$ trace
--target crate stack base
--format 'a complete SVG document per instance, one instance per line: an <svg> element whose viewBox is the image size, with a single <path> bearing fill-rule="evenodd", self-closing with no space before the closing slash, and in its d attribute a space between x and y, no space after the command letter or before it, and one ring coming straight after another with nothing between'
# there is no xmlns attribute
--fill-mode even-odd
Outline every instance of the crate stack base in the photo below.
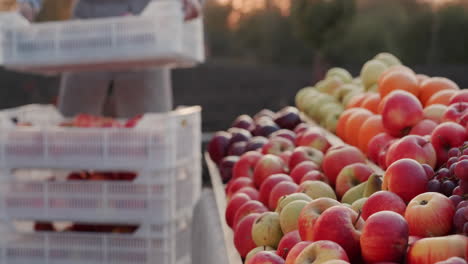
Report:
<svg viewBox="0 0 468 264"><path fill-rule="evenodd" d="M23 263L33 264L38 263L130 263L153 264L158 263L181 264L190 263L191 246L190 241L192 213L201 191L201 161L200 148L201 126L199 106L181 109L167 114L146 114L135 128L73 128L52 126L43 115L39 126L25 127L7 126L0 128L0 165L3 179L0 183L0 215L2 236L0 240L0 264ZM69 180L70 173L82 169L101 172L117 171L130 172L137 177L132 181L95 180ZM112 232L103 233L86 231L82 232L70 232L75 230L37 232L31 229L31 225L38 222L43 223L78 225L113 226ZM35 119L23 109L0 113L0 122L5 123L12 118ZM116 231L121 224L137 228L128 234Z"/></svg>

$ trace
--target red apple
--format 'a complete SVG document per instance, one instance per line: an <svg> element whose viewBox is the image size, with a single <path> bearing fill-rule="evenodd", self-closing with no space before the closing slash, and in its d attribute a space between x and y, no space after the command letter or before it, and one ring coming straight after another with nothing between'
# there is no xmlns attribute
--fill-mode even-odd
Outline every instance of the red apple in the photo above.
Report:
<svg viewBox="0 0 468 264"><path fill-rule="evenodd" d="M298 125L303 122L302 121L299 112L300 111L296 108L291 106L287 106L282 109L278 112L276 114L274 120L277 125L284 129L294 130L297 125Z"/></svg>
<svg viewBox="0 0 468 264"><path fill-rule="evenodd" d="M289 164L291 156L292 156L292 151L287 151L283 152L278 156L283 160L284 164Z"/></svg>
<svg viewBox="0 0 468 264"><path fill-rule="evenodd" d="M253 179L254 170L257 163L261 158L262 156L263 155L256 151L250 151L245 153L240 157L240 159L235 164L232 171L233 177L233 178L246 177Z"/></svg>
<svg viewBox="0 0 468 264"><path fill-rule="evenodd" d="M323 153L320 151L314 148L301 146L302 147L299 147L295 148L290 158L289 165L290 170L292 170L300 163L304 161L312 161L316 163L319 167L322 163L323 159Z"/></svg>
<svg viewBox="0 0 468 264"><path fill-rule="evenodd" d="M248 143L245 141L239 141L241 142L237 142L231 145L230 146L228 150L228 154L226 155L233 156L240 156L246 152L246 148Z"/></svg>
<svg viewBox="0 0 468 264"><path fill-rule="evenodd" d="M418 123L411 129L409 134L412 135L421 135L419 136L431 135L432 131L437 127L438 123L428 119L423 119Z"/></svg>
<svg viewBox="0 0 468 264"><path fill-rule="evenodd" d="M427 106L423 109L424 118L427 119L431 120L437 123L439 123L443 122L443 116L447 109L447 106L440 104L435 104Z"/></svg>
<svg viewBox="0 0 468 264"><path fill-rule="evenodd" d="M252 238L252 227L256 220L259 216L261 215L257 213L253 213L243 218L239 223L235 229L234 234L234 244L239 254L244 259L248 253L253 249L257 247Z"/></svg>
<svg viewBox="0 0 468 264"><path fill-rule="evenodd" d="M250 116L246 115L240 115L234 120L231 126L231 127L235 127L244 129L249 131L252 132L255 127L254 122L254 121Z"/></svg>
<svg viewBox="0 0 468 264"><path fill-rule="evenodd" d="M261 118L265 117L271 120L273 120L275 116L275 113L268 109L263 109L254 115L253 119L256 120L260 119Z"/></svg>
<svg viewBox="0 0 468 264"><path fill-rule="evenodd" d="M233 196L238 190L239 190L245 187L255 187L253 182L252 179L244 177L240 177L242 178L238 178L234 179L228 183L226 190L226 194L228 201L232 195Z"/></svg>
<svg viewBox="0 0 468 264"><path fill-rule="evenodd" d="M333 199L329 198L319 198L314 200L307 205L302 209L298 219L298 227L299 233L303 241L314 241L314 225L317 220L322 213L329 208L341 204L341 203Z"/></svg>
<svg viewBox="0 0 468 264"><path fill-rule="evenodd" d="M314 241L325 240L329 240L335 242L341 246L346 252L351 261L355 260L359 258L361 249L359 240L360 242L361 231L364 225L364 221L355 211L348 207L339 205L341 206L334 206L324 211L314 224Z"/></svg>
<svg viewBox="0 0 468 264"><path fill-rule="evenodd" d="M459 91L451 97L449 105L450 104L452 104L462 102L468 102L468 90L461 90Z"/></svg>
<svg viewBox="0 0 468 264"><path fill-rule="evenodd" d="M247 195L253 200L259 200L259 191L253 187L249 187L244 187L242 188L238 191L233 194L243 193Z"/></svg>
<svg viewBox="0 0 468 264"><path fill-rule="evenodd" d="M240 221L245 217L251 214L256 213L263 213L268 211L268 210L263 204L258 201L254 200L251 200L246 202L241 206L240 206L235 215L232 227L235 229Z"/></svg>
<svg viewBox="0 0 468 264"><path fill-rule="evenodd" d="M286 259L288 255L291 250L297 243L301 242L301 238L300 238L298 230L295 230L284 235L279 244L278 243L277 254L280 256L284 259Z"/></svg>
<svg viewBox="0 0 468 264"><path fill-rule="evenodd" d="M459 122L460 118L465 114L468 113L468 102L460 102L449 105L443 116L443 121L446 121Z"/></svg>
<svg viewBox="0 0 468 264"><path fill-rule="evenodd" d="M358 185L363 182L367 181L370 176L374 171L370 167L365 164L360 163L356 163L345 166L337 176L335 189L338 197L342 197L347 191L353 187Z"/></svg>
<svg viewBox="0 0 468 264"><path fill-rule="evenodd" d="M246 264L284 264L285 260L276 254L272 252L268 251L261 251L256 254L250 259L248 261Z"/></svg>
<svg viewBox="0 0 468 264"><path fill-rule="evenodd" d="M431 142L436 150L437 158L437 165L440 166L445 163L448 159L448 151L452 148L461 146L466 139L466 132L464 127L456 123L452 122L444 122L446 123L439 124L433 132L431 138Z"/></svg>
<svg viewBox="0 0 468 264"><path fill-rule="evenodd" d="M254 136L256 137L252 137L247 143L247 145L245 151L256 151L262 148L268 141L269 140L265 137L261 136Z"/></svg>
<svg viewBox="0 0 468 264"><path fill-rule="evenodd" d="M391 135L399 137L402 136L407 135L413 126L423 119L423 108L421 103L416 96L408 92L401 90L396 90L386 96L382 111L382 119L384 127Z"/></svg>
<svg viewBox="0 0 468 264"><path fill-rule="evenodd" d="M237 156L228 156L224 158L223 158L219 164L219 169L223 183L226 183L230 181L232 177L232 170L235 164L239 159L239 157Z"/></svg>
<svg viewBox="0 0 468 264"><path fill-rule="evenodd" d="M267 117L259 117L259 118L255 120L255 128L252 132L254 136L261 136L268 137L274 132L279 130L280 129L277 124L275 124L271 118Z"/></svg>
<svg viewBox="0 0 468 264"><path fill-rule="evenodd" d="M355 147L349 146L334 146L326 153L323 159L322 167L325 174L328 178L331 185L335 186L337 176L344 167L351 164L356 163L366 163L366 159L360 150Z"/></svg>
<svg viewBox="0 0 468 264"><path fill-rule="evenodd" d="M412 235L424 237L435 236L441 236L449 234L452 229L452 223L455 212L455 207L449 198L439 193L432 192L428 192L419 195L413 198L408 205L405 213L405 217L409 225L410 234Z"/></svg>
<svg viewBox="0 0 468 264"><path fill-rule="evenodd" d="M306 247L302 251L297 257L295 263L296 264L324 263L329 260L338 260L349 261L347 254L343 248L338 244L332 241L321 240L323 241L318 241L314 242Z"/></svg>
<svg viewBox="0 0 468 264"><path fill-rule="evenodd" d="M231 138L232 137L230 133L224 131L220 131L215 133L215 134L210 141L208 145L208 151L211 159L217 164L227 155L228 150Z"/></svg>
<svg viewBox="0 0 468 264"><path fill-rule="evenodd" d="M271 154L266 154L268 155L263 156L257 163L254 170L254 182L257 187L260 187L264 180L268 178L271 175L281 173L285 173L286 171L286 167L282 159L276 156Z"/></svg>
<svg viewBox="0 0 468 264"><path fill-rule="evenodd" d="M444 261L440 261L434 264L467 264L467 262L463 259L459 257L452 257Z"/></svg>
<svg viewBox="0 0 468 264"><path fill-rule="evenodd" d="M285 264L295 264L296 262L297 256L309 245L313 243L309 241L304 241L296 244L289 252L288 256L287 256Z"/></svg>
<svg viewBox="0 0 468 264"><path fill-rule="evenodd" d="M368 144L368 149L367 154L368 158L374 162L378 162L378 158L379 154L384 148L388 146L396 140L396 138L386 133L380 133L371 139Z"/></svg>
<svg viewBox="0 0 468 264"><path fill-rule="evenodd" d="M292 182L292 178L285 174L274 174L267 178L262 184L260 188L259 195L259 201L266 205L268 205L269 201L269 197L272 190L277 184L283 181L285 181Z"/></svg>
<svg viewBox="0 0 468 264"><path fill-rule="evenodd" d="M277 206L278 202L278 201L282 196L294 193L298 190L298 185L291 181L283 181L278 183L277 183L273 189L271 189L271 192L269 196L268 204L268 208L271 210L275 210Z"/></svg>
<svg viewBox="0 0 468 264"><path fill-rule="evenodd" d="M432 144L421 136L415 135L409 135L402 138L391 144L387 152L386 159L386 165L389 166L396 161L402 159L407 158L415 160L421 164L427 164L434 168L435 168L437 160L436 159L436 153L434 148Z"/></svg>
<svg viewBox="0 0 468 264"><path fill-rule="evenodd" d="M296 143L297 146L305 146L314 148L324 153L331 147L331 145L324 134L320 131L316 129L309 129L307 130L306 130L297 138Z"/></svg>
<svg viewBox="0 0 468 264"><path fill-rule="evenodd" d="M313 171L311 171L305 174L301 179L299 184L301 184L306 181L321 181L325 183L329 184L329 181L327 177L321 172L317 170Z"/></svg>
<svg viewBox="0 0 468 264"><path fill-rule="evenodd" d="M296 139L296 133L290 130L286 129L281 129L275 132L270 135L270 138L281 137L287 139L292 143L294 144Z"/></svg>
<svg viewBox="0 0 468 264"><path fill-rule="evenodd" d="M424 238L417 241L411 246L409 251L407 255L407 264L430 264L435 263L439 261L443 261L449 258L454 257L466 258L467 257L466 253L468 245L468 238L464 236L460 235L453 235L449 236L442 237Z"/></svg>
<svg viewBox="0 0 468 264"><path fill-rule="evenodd" d="M294 182L299 183L304 176L306 174L311 171L319 170L319 167L315 162L311 161L303 161L294 167L291 172L290 175Z"/></svg>
<svg viewBox="0 0 468 264"><path fill-rule="evenodd" d="M241 206L247 202L251 200L251 199L247 194L243 193L239 193L235 195L234 195L230 201L228 203L226 208L225 215L226 222L231 229L233 226L234 218L236 213Z"/></svg>
<svg viewBox="0 0 468 264"><path fill-rule="evenodd" d="M405 203L409 202L418 195L427 191L427 187L428 179L425 171L421 164L411 159L402 159L395 162L388 167L384 175L382 187L383 190L387 190L395 193L402 198Z"/></svg>
<svg viewBox="0 0 468 264"><path fill-rule="evenodd" d="M298 125L297 125L295 129L293 130L294 132L297 136L302 133L306 130L315 126L311 125L313 124L307 123L302 123Z"/></svg>
<svg viewBox="0 0 468 264"><path fill-rule="evenodd" d="M370 196L364 204L362 208L362 217L365 221L370 216L378 212L383 211L392 211L404 216L406 208L406 204L404 202L399 196L394 193L387 191L378 191Z"/></svg>
<svg viewBox="0 0 468 264"><path fill-rule="evenodd" d="M267 144L265 144L262 148L262 153L265 154L273 154L278 156L282 153L286 151L292 151L294 148L294 144L289 140L283 137L274 137L269 140Z"/></svg>
<svg viewBox="0 0 468 264"><path fill-rule="evenodd" d="M363 258L367 263L388 262L401 262L405 256L408 242L408 225L404 217L394 212L388 211L381 211L370 216L365 223L360 240L361 249Z"/></svg>
<svg viewBox="0 0 468 264"><path fill-rule="evenodd" d="M231 138L229 144L230 146L237 142L247 142L251 139L252 135L248 130L240 128L233 127L233 128L228 129L228 133L232 134L231 135Z"/></svg>

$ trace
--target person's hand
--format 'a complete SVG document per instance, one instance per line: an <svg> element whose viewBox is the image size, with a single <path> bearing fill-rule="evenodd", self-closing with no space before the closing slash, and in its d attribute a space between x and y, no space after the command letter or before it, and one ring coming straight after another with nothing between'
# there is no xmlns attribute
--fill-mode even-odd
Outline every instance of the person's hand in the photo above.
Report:
<svg viewBox="0 0 468 264"><path fill-rule="evenodd" d="M200 0L183 0L184 10L184 15L185 21L188 21L197 18L201 13L201 5L199 1Z"/></svg>
<svg viewBox="0 0 468 264"><path fill-rule="evenodd" d="M35 18L36 14L36 12L32 6L28 3L26 2L22 2L24 3L19 3L19 11L27 20L31 21Z"/></svg>

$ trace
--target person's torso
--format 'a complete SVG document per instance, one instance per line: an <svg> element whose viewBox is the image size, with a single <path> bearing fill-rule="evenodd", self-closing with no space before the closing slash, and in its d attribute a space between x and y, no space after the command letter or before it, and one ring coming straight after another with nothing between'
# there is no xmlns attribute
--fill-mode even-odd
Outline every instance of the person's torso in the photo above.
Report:
<svg viewBox="0 0 468 264"><path fill-rule="evenodd" d="M151 0L79 0L74 10L74 16L78 18L91 18L106 17L119 16L130 13L133 14L140 14L143 10Z"/></svg>

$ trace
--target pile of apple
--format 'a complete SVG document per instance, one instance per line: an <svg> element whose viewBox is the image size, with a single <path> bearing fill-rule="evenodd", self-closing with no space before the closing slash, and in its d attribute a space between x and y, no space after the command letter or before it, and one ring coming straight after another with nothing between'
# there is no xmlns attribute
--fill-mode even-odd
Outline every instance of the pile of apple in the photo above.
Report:
<svg viewBox="0 0 468 264"><path fill-rule="evenodd" d="M436 175L432 167L406 157L397 157L382 177L369 166L363 153L356 147L342 144L334 146L329 142L327 132L316 125L297 121L295 126L283 129L279 126L262 138L263 143L239 152L234 151L234 145L252 146L251 140L259 135L255 130L259 117L274 128L275 119L285 114L262 115L263 111L252 119L244 115L234 121L234 126L240 127L239 120L250 120L242 123L255 125L244 126L249 133L243 131L244 139L233 140L240 130L231 128L229 132L218 132L210 142L208 149L210 156L218 165L225 181L228 204L226 210L226 222L234 230L234 243L243 260L249 264L282 263L465 263L468 256L468 238L463 235L468 224L468 213L465 214L465 203L436 192L428 192L430 179ZM457 155L457 164L464 164L460 151ZM414 144L419 150L424 147ZM296 112L289 108L288 112Z"/></svg>
<svg viewBox="0 0 468 264"><path fill-rule="evenodd" d="M122 121L109 117L96 116L88 114L78 114L69 121L64 122L59 125L62 126L72 127L91 128L121 128L125 127L127 128L131 128L135 127L138 122L142 117L142 115L139 115L127 120Z"/></svg>

